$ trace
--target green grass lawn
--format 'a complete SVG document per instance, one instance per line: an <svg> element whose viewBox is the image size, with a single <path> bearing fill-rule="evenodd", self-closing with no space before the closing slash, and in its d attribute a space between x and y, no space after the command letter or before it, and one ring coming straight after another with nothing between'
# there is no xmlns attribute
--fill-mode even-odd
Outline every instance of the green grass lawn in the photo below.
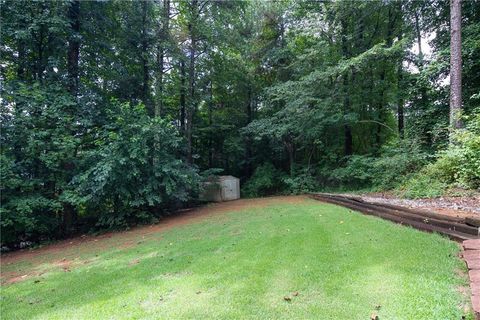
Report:
<svg viewBox="0 0 480 320"><path fill-rule="evenodd" d="M458 245L438 235L427 234L372 217L365 216L344 208L311 200L294 204L282 204L211 216L194 223L178 226L162 232L155 233L127 248L101 249L85 252L79 250L76 262L69 273L53 267L47 262L35 267L49 270L42 275L2 287L1 297L2 319L296 319L369 319L373 311L382 319L461 319L469 298L459 289L466 284L465 267L458 257ZM22 266L8 265L9 271Z"/></svg>

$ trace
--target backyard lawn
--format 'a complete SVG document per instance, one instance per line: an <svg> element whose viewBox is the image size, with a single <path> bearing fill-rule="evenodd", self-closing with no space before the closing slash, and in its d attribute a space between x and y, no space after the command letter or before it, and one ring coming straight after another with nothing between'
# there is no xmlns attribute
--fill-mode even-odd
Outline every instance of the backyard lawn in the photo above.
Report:
<svg viewBox="0 0 480 320"><path fill-rule="evenodd" d="M174 218L155 226L83 240L79 240L22 254L7 255L2 262L2 290L1 295L2 319L335 319L369 319L375 313L380 319L460 319L468 315L469 299L463 288L467 284L464 264L458 257L459 248L457 244L436 234L428 234L339 207L300 197L280 197L263 200L243 200L215 205L200 210L197 219L194 212L187 218Z"/></svg>

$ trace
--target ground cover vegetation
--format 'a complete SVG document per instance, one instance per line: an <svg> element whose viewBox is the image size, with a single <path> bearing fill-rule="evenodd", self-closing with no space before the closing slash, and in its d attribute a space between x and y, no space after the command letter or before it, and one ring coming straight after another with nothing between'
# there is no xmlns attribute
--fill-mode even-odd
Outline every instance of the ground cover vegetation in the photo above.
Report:
<svg viewBox="0 0 480 320"><path fill-rule="evenodd" d="M23 259L4 265L3 273L17 273L19 282L2 286L1 315L6 319L196 319L200 318L219 319L367 319L375 315L382 319L474 319L468 309L468 296L462 293L466 282L460 271L466 268L458 256L458 245L439 235L431 235L373 217L363 216L348 209L307 199L288 197L286 201L276 197L265 206L268 199L239 200L244 207L234 211L223 203L222 212L214 213L217 207L201 209L215 214L159 231L151 230L163 225L147 227L69 246L68 242L56 250L46 247L44 252L31 251Z"/></svg>
<svg viewBox="0 0 480 320"><path fill-rule="evenodd" d="M401 195L412 197L440 195L452 187L477 190L480 186L480 0L461 1L461 43L458 37L458 22L448 0L410 1L214 1L201 0L173 1L1 1L1 8L1 205L1 241L3 245L59 238L85 231L129 226L134 223L150 222L197 199L199 182L207 172L221 172L241 177L244 196L260 196L278 193L299 193L329 189L395 189ZM452 77L452 93L448 75L461 67L461 87L456 76ZM457 50L450 51L451 43L461 46L461 60Z"/></svg>

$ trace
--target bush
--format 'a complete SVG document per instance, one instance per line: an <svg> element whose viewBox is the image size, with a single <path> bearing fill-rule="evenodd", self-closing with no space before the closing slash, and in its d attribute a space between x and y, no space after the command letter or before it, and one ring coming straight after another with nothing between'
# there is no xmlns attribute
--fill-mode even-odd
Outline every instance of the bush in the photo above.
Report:
<svg viewBox="0 0 480 320"><path fill-rule="evenodd" d="M265 163L257 167L252 177L243 185L242 191L242 196L247 197L255 197L271 195L280 192L284 187L282 179L284 175L281 171L275 168L273 164L269 163Z"/></svg>
<svg viewBox="0 0 480 320"><path fill-rule="evenodd" d="M85 164L86 170L74 179L77 192L81 195L87 211L100 212L98 226L105 228L113 228L124 227L133 222L148 222L156 217L158 209L166 209L178 203L188 201L191 194L198 191L198 176L195 170L188 166L179 156L181 139L174 127L165 120L149 118L143 105L133 106L123 104L113 103L108 113L109 118L108 125L103 127L95 142L97 147L87 154Z"/></svg>
<svg viewBox="0 0 480 320"><path fill-rule="evenodd" d="M27 182L21 178L16 171L13 160L2 154L0 157L0 167L2 187L1 188L1 197L2 206L0 209L1 240L2 244L8 243L14 241L21 241L31 239L47 238L52 231L59 227L60 222L57 218L55 213L63 208L61 204L58 200L48 198L44 195L33 190L34 184Z"/></svg>
<svg viewBox="0 0 480 320"><path fill-rule="evenodd" d="M315 191L318 189L318 182L309 169L303 168L295 171L293 176L285 176L282 180L285 187L285 193L290 194L303 194Z"/></svg>
<svg viewBox="0 0 480 320"><path fill-rule="evenodd" d="M390 190L400 185L414 172L419 170L427 161L427 155L421 151L417 143L402 141L397 142L384 146L381 155L377 157L365 155L355 155L348 157L347 162L345 166L337 169L331 170L329 176L329 180L344 187L355 188L370 188L382 190Z"/></svg>
<svg viewBox="0 0 480 320"><path fill-rule="evenodd" d="M76 111L75 103L70 94L57 85L44 86L37 82L30 85L22 84L4 91L0 114L2 127L0 165L1 163L1 245L22 241L51 239L62 234L61 226L63 222L62 212L65 205L61 196L71 189L69 182L74 174L75 151L79 139L72 133L75 126L73 119Z"/></svg>
<svg viewBox="0 0 480 320"><path fill-rule="evenodd" d="M363 188L367 186L371 186L372 180L372 162L374 159L368 156L358 155L349 156L345 166L325 172L328 180L334 185L347 186L353 188Z"/></svg>
<svg viewBox="0 0 480 320"><path fill-rule="evenodd" d="M182 160L182 140L177 131L168 121L149 117L143 105L132 106L114 101L103 106L101 120L97 123L90 122L90 118L83 118L82 108L61 86L55 85L46 86L39 83L29 85L21 84L14 90L10 90L3 101L0 116L2 127L0 158L1 180L1 245L15 246L21 241L42 241L66 236L85 228L84 222L94 223L103 228L125 227L131 223L150 222L164 211L187 201L196 193L198 178L196 171ZM87 125L85 130L79 129L80 124Z"/></svg>
<svg viewBox="0 0 480 320"><path fill-rule="evenodd" d="M452 165L453 179L462 186L469 188L476 189L480 188L480 111L472 116L465 130L459 130L454 137L454 143L449 150L445 153L444 157L450 157Z"/></svg>
<svg viewBox="0 0 480 320"><path fill-rule="evenodd" d="M396 193L401 197L412 198L430 198L442 196L445 192L449 185L445 183L434 177L429 166L426 167L405 182L402 186L398 188Z"/></svg>
<svg viewBox="0 0 480 320"><path fill-rule="evenodd" d="M384 146L380 157L372 160L372 168L371 172L372 178L372 186L377 189L382 190L390 190L399 186L415 172L419 171L428 161L428 155L420 150L419 144L411 141L398 141L398 142Z"/></svg>
<svg viewBox="0 0 480 320"><path fill-rule="evenodd" d="M453 136L453 141L449 146L447 150L440 152L436 161L426 166L403 185L399 190L403 196L415 198L422 197L432 197L441 196L449 187L460 187L470 189L476 189L480 188L480 113L476 113L470 120L467 125L466 129L457 130Z"/></svg>

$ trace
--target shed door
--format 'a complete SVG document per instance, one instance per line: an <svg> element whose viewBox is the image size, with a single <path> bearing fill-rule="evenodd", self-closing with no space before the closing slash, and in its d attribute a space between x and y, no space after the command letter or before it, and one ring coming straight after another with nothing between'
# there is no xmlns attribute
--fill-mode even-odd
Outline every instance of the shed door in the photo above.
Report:
<svg viewBox="0 0 480 320"><path fill-rule="evenodd" d="M223 200L233 200L238 198L237 196L237 192L236 187L237 189L237 184L235 180L233 179L223 180Z"/></svg>

